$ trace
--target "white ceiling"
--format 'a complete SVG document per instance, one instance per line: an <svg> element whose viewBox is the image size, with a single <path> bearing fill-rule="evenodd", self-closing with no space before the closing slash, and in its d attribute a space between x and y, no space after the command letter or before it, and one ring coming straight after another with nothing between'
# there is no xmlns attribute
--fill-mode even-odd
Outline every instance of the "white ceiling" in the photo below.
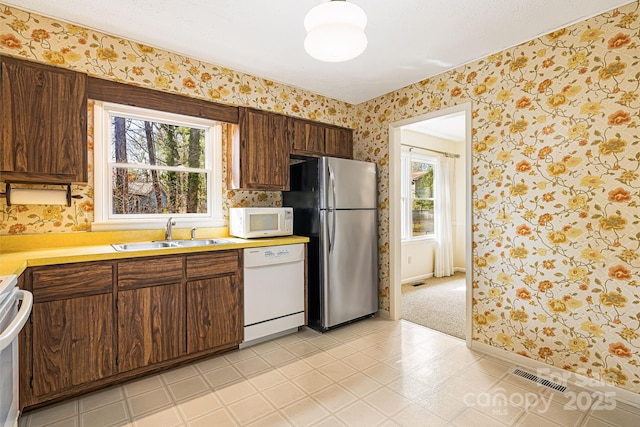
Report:
<svg viewBox="0 0 640 427"><path fill-rule="evenodd" d="M58 18L215 64L312 91L326 96L356 104L411 84L473 60L481 58L575 22L637 0L349 0L363 8L368 16L367 32L368 46L363 55L344 63L323 63L308 56L303 48L305 33L303 22L305 13L323 0L53 0L0 0L4 3Z"/></svg>

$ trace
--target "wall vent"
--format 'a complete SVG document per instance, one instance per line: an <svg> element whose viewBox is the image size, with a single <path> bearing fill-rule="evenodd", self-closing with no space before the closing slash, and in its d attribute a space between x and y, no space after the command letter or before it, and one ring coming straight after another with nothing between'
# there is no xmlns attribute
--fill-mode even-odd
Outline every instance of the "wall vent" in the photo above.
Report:
<svg viewBox="0 0 640 427"><path fill-rule="evenodd" d="M567 389L567 387L549 380L547 380L536 375L522 370L518 368L514 368L511 372L513 374L539 384L545 387L552 389L561 393L564 393Z"/></svg>

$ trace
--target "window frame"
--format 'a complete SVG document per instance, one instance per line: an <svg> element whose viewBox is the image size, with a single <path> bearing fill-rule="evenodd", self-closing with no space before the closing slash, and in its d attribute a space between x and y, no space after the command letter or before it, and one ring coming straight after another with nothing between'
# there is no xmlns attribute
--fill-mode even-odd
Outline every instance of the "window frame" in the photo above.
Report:
<svg viewBox="0 0 640 427"><path fill-rule="evenodd" d="M432 197L426 200L433 200L434 207L434 218L437 211L436 206L438 202L436 197L435 186L437 162L436 157L413 153L404 149L401 153L401 190L400 194L401 212L401 242L412 242L424 240L435 240L436 236L435 223L435 217L434 220L434 232L426 235L418 236L413 236L413 203L416 199L411 189L411 162L415 161L432 165L434 178ZM417 200L425 200L425 198L417 198Z"/></svg>
<svg viewBox="0 0 640 427"><path fill-rule="evenodd" d="M94 101L94 221L92 225L92 231L143 229L163 227L170 217L175 219L178 227L220 227L225 225L222 206L222 123L217 121L156 110L100 101ZM198 174L204 171L208 174L207 185L207 213L176 214L114 214L112 203L112 184L111 173L112 167L120 165L133 169L141 166L145 169L168 170L175 170L177 167L129 163L125 165L111 161L112 138L111 119L114 115L120 117L134 118L197 128L205 131L205 166L197 169ZM180 172L196 171L190 168L180 167Z"/></svg>

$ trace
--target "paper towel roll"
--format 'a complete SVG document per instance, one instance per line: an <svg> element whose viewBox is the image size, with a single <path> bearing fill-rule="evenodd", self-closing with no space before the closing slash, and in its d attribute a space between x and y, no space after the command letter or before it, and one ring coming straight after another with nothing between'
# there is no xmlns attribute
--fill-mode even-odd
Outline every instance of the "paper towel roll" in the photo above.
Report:
<svg viewBox="0 0 640 427"><path fill-rule="evenodd" d="M12 205L15 204L29 205L33 204L56 205L67 205L67 190L43 189L18 189L12 188L10 194L10 201Z"/></svg>

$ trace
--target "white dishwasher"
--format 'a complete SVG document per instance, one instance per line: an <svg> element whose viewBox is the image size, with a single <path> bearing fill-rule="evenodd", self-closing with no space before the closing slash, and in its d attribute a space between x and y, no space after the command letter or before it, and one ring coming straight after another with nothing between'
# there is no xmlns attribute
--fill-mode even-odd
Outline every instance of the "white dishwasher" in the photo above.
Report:
<svg viewBox="0 0 640 427"><path fill-rule="evenodd" d="M298 327L304 325L304 244L294 244L244 249L244 342L241 347L247 346L263 341L268 337L276 336L297 331Z"/></svg>

